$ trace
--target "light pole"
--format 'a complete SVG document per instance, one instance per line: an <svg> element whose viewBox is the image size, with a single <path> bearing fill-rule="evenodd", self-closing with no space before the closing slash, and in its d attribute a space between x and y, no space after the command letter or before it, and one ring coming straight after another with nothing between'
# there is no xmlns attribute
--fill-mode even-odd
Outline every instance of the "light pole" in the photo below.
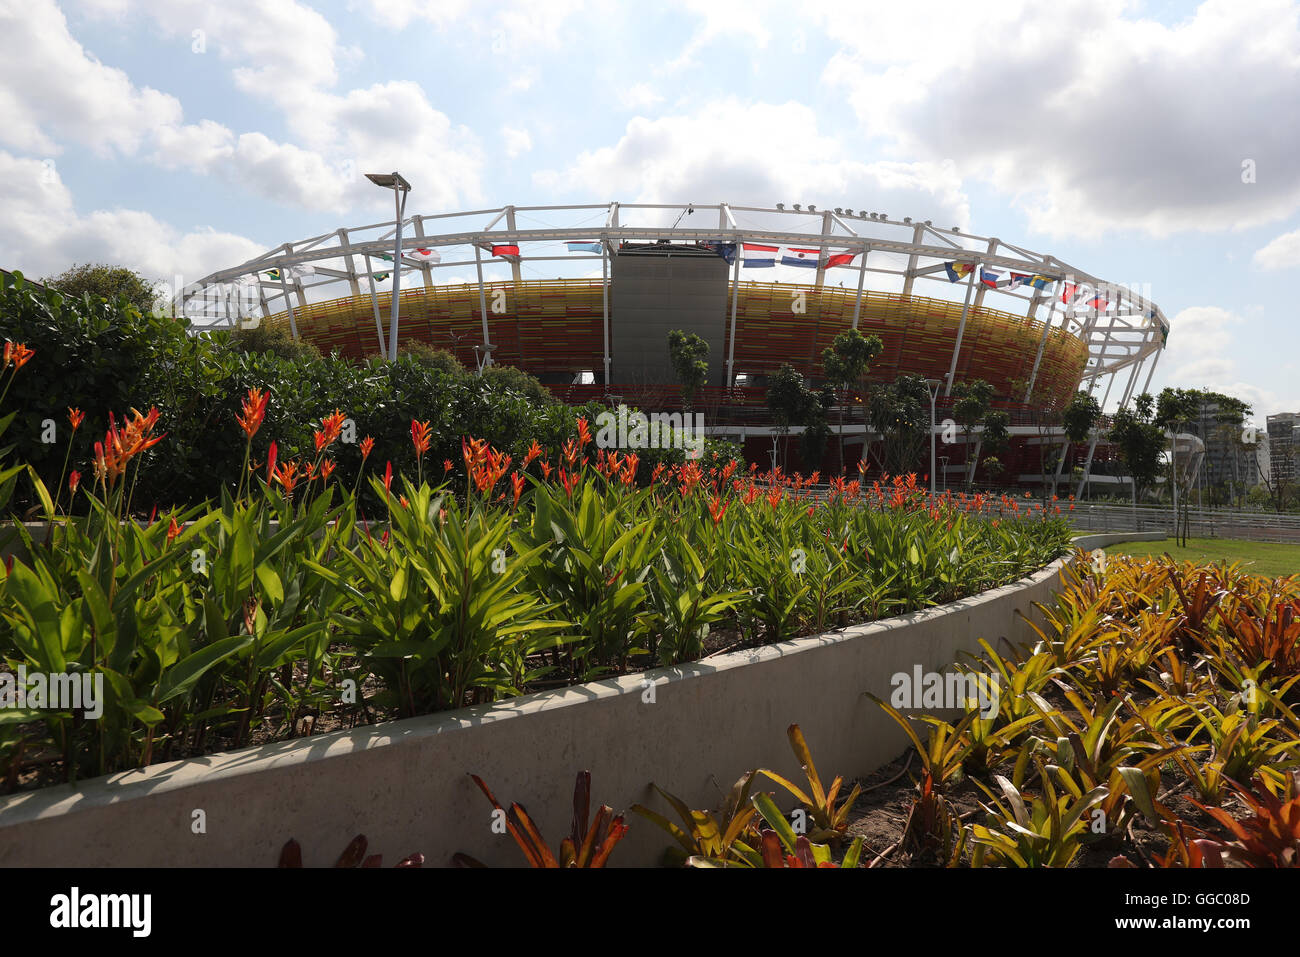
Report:
<svg viewBox="0 0 1300 957"><path fill-rule="evenodd" d="M936 456L935 441L935 410L938 391L943 383L941 379L929 379L924 380L931 400L930 407L931 414L930 419L930 494L932 501L935 495L936 478L935 473Z"/></svg>
<svg viewBox="0 0 1300 957"><path fill-rule="evenodd" d="M383 188L391 188L394 192L396 215L396 230L389 339L389 361L395 361L397 356L397 341L399 318L399 304L402 230L405 202L411 186L397 171L387 174L366 174L367 178L373 183Z"/></svg>
<svg viewBox="0 0 1300 957"><path fill-rule="evenodd" d="M943 485L943 490L946 494L946 478L947 464L950 456L943 456L938 459L942 463L944 476Z"/></svg>

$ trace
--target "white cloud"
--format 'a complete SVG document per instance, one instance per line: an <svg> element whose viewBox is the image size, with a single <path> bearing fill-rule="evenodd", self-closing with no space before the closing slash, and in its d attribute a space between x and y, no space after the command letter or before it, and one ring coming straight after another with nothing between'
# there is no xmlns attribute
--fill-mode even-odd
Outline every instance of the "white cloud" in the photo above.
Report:
<svg viewBox="0 0 1300 957"><path fill-rule="evenodd" d="M649 84L644 82L639 82L626 87L620 88L618 92L619 99L623 107L630 110L640 110L652 107L662 102L664 98Z"/></svg>
<svg viewBox="0 0 1300 957"><path fill-rule="evenodd" d="M981 7L978 16L958 0L926 4L880 4L810 9L810 17L847 46L828 63L823 79L846 92L865 130L913 158L954 161L962 174L983 176L1022 207L1034 228L1048 233L1096 235L1110 228L1138 228L1160 236L1179 230L1238 228L1278 220L1300 207L1300 122L1295 90L1300 83L1300 8L1285 0L1208 0L1175 27L1134 18L1125 0L1068 0L1048 5L1019 0ZM1242 183L1242 162L1257 162L1257 183ZM935 30L935 24L958 24L962 28Z"/></svg>
<svg viewBox="0 0 1300 957"><path fill-rule="evenodd" d="M532 139L527 130L504 126L501 131L506 155L510 158L514 158L532 149Z"/></svg>
<svg viewBox="0 0 1300 957"><path fill-rule="evenodd" d="M816 114L802 103L750 104L727 98L711 101L693 114L629 120L623 136L614 144L579 154L565 170L542 170L533 177L539 186L603 197L618 197L627 202L728 202L738 205L772 206L775 202L811 202L824 208L839 205L869 208L964 226L970 219L969 205L951 163L864 162L853 157L837 138L819 133Z"/></svg>
<svg viewBox="0 0 1300 957"><path fill-rule="evenodd" d="M1252 260L1255 266L1267 270L1275 270L1300 267L1300 229L1277 236L1263 247L1255 252Z"/></svg>
<svg viewBox="0 0 1300 957"><path fill-rule="evenodd" d="M49 157L61 153L61 140L70 139L103 156L134 153L154 128L180 122L181 105L174 97L150 88L137 88L122 70L106 66L86 51L69 33L64 15L50 0L6 1L0 7L0 145Z"/></svg>
<svg viewBox="0 0 1300 957"><path fill-rule="evenodd" d="M5 210L6 228L0 234L0 260L34 278L57 273L79 262L105 262L133 268L151 279L170 281L179 273L189 283L219 268L246 260L264 251L264 247L245 237L204 228L183 233L144 211L124 209L100 209L81 216L76 210L71 193L49 166L39 161L0 151L0 208Z"/></svg>

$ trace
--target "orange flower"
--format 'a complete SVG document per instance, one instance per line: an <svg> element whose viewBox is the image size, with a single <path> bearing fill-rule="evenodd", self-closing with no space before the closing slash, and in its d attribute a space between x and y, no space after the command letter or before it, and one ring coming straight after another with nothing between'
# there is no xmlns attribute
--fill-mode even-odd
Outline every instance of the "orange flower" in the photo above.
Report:
<svg viewBox="0 0 1300 957"><path fill-rule="evenodd" d="M577 419L578 441L580 446L584 446L593 440L589 430L588 423L585 417L580 417Z"/></svg>
<svg viewBox="0 0 1300 957"><path fill-rule="evenodd" d="M547 461L543 461L539 463L545 479L548 481L553 468Z"/></svg>
<svg viewBox="0 0 1300 957"><path fill-rule="evenodd" d="M531 462L543 455L544 451L537 441L533 440L529 448L523 461L522 468L527 469Z"/></svg>
<svg viewBox="0 0 1300 957"><path fill-rule="evenodd" d="M246 396L242 401L242 415L237 415L237 421L250 441L262 424L269 401L269 393L263 393L260 389L250 388Z"/></svg>
<svg viewBox="0 0 1300 957"><path fill-rule="evenodd" d="M715 494L708 504L711 517L714 525L718 525L724 516L729 505L729 500L723 501Z"/></svg>
<svg viewBox="0 0 1300 957"><path fill-rule="evenodd" d="M453 463L450 459L444 459L444 474L449 473L454 466Z"/></svg>
<svg viewBox="0 0 1300 957"><path fill-rule="evenodd" d="M166 541L169 546L177 536L178 537L182 530L173 516L170 522Z"/></svg>
<svg viewBox="0 0 1300 957"><path fill-rule="evenodd" d="M71 493L75 494L81 478L81 472L74 470L69 474L69 489Z"/></svg>
<svg viewBox="0 0 1300 957"><path fill-rule="evenodd" d="M332 474L336 467L336 463L332 460L327 458L321 462L318 475L323 484L327 482Z"/></svg>
<svg viewBox="0 0 1300 957"><path fill-rule="evenodd" d="M512 511L516 508L525 484L524 476L518 472L511 474L510 479L513 491Z"/></svg>
<svg viewBox="0 0 1300 957"><path fill-rule="evenodd" d="M329 444L328 438L325 432L320 430L314 430L314 444L316 453L320 453L323 448Z"/></svg>
<svg viewBox="0 0 1300 957"><path fill-rule="evenodd" d="M299 464L295 461L285 463L276 467L273 478L281 487L287 496L291 496L298 479Z"/></svg>
<svg viewBox="0 0 1300 957"><path fill-rule="evenodd" d="M367 436L360 442L360 448L363 458L363 462L366 460L373 449L375 443L373 437Z"/></svg>
<svg viewBox="0 0 1300 957"><path fill-rule="evenodd" d="M159 443L166 435L154 436L150 434L157 423L159 416L157 408L152 406L148 415L142 415L137 409L132 409L132 418L119 431L114 415L109 413L110 427L103 442L95 444L96 459L95 464L96 478L112 485L125 471L132 458Z"/></svg>
<svg viewBox="0 0 1300 957"><path fill-rule="evenodd" d="M34 351L28 348L22 343L15 344L6 340L4 355L4 364L0 368L7 367L12 360L16 371L22 368L34 355Z"/></svg>
<svg viewBox="0 0 1300 957"><path fill-rule="evenodd" d="M69 420L74 431L77 430L84 420L84 414L79 409L69 408Z"/></svg>
<svg viewBox="0 0 1300 957"><path fill-rule="evenodd" d="M411 423L411 434L415 451L418 459L427 452L431 445L431 428L428 422L420 422L413 419Z"/></svg>

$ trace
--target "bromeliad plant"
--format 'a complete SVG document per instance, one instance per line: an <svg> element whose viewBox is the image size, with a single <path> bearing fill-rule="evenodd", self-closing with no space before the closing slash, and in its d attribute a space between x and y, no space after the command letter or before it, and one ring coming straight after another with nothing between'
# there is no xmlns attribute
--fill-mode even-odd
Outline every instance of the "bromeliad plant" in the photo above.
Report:
<svg viewBox="0 0 1300 957"><path fill-rule="evenodd" d="M622 814L614 815L610 806L601 805L594 819L590 819L590 799L591 775L589 771L580 771L575 782L571 833L561 842L558 854L553 854L540 832L522 805L513 802L508 812L503 809L486 784L476 775L470 775L496 811L505 821L507 829L525 855L530 868L604 868L615 847L626 834L628 827ZM456 853L452 863L464 867L484 867L482 863L464 853Z"/></svg>

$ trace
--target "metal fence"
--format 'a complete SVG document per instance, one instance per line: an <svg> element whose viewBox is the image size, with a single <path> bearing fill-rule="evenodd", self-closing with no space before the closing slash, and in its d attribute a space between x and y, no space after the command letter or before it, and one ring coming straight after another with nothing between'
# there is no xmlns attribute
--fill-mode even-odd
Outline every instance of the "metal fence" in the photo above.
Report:
<svg viewBox="0 0 1300 957"><path fill-rule="evenodd" d="M1300 543L1300 516L1231 510L1191 509L1188 514L1188 533L1191 537L1239 539L1266 542ZM1076 527L1090 531L1165 531L1172 536L1175 522L1173 510L1168 507L1157 508L1076 503L1070 515Z"/></svg>

